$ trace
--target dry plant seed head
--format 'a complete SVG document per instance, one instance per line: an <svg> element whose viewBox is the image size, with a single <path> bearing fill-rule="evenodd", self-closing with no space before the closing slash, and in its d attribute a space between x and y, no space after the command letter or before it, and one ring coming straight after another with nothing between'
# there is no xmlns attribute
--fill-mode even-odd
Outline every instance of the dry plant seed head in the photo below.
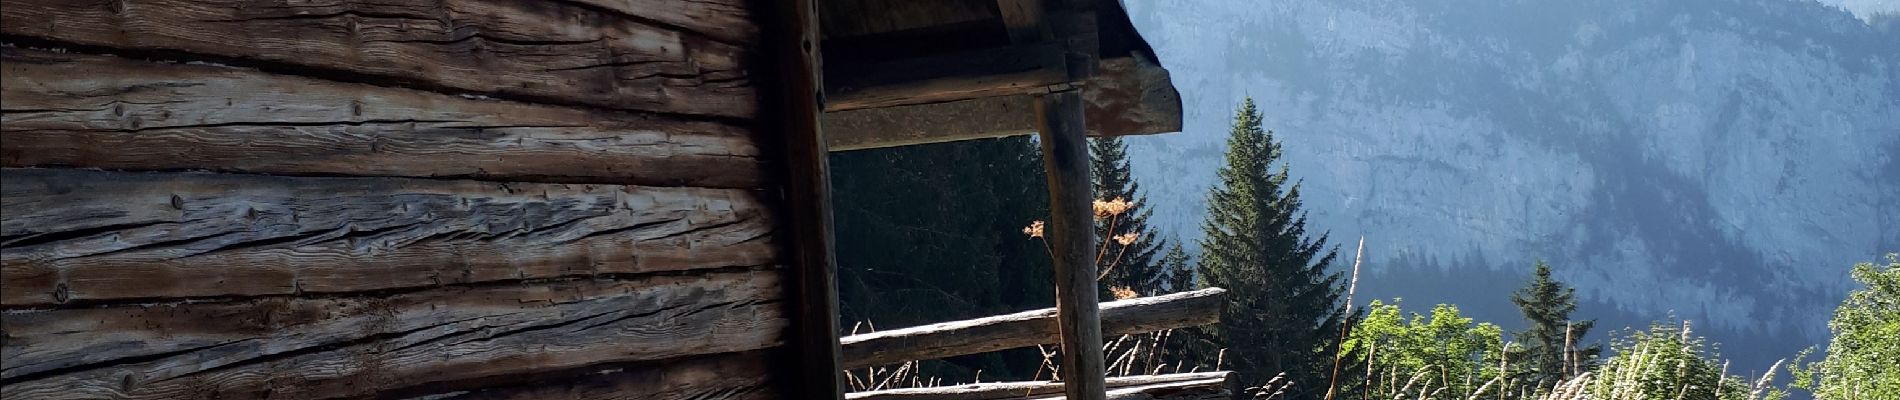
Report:
<svg viewBox="0 0 1900 400"><path fill-rule="evenodd" d="M1045 224L1044 221L1036 220L1029 225L1023 228L1022 232L1027 236L1031 238L1040 238L1044 236L1044 228Z"/></svg>
<svg viewBox="0 0 1900 400"><path fill-rule="evenodd" d="M1115 287L1111 287L1109 290L1112 296L1117 300L1126 300L1135 298L1140 296L1135 291L1127 287L1119 286Z"/></svg>
<svg viewBox="0 0 1900 400"><path fill-rule="evenodd" d="M1123 246L1127 246L1132 244L1139 238L1140 234L1137 232L1130 232L1112 237L1115 241Z"/></svg>
<svg viewBox="0 0 1900 400"><path fill-rule="evenodd" d="M1105 218L1122 214L1128 211L1133 205L1123 198L1118 197L1111 200L1097 200L1092 203L1094 214L1097 218Z"/></svg>

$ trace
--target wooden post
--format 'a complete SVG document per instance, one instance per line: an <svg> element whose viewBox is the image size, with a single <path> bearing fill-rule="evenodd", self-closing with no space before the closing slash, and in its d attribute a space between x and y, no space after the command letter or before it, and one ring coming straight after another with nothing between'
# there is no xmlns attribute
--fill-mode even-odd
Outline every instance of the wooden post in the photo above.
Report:
<svg viewBox="0 0 1900 400"><path fill-rule="evenodd" d="M1061 371L1068 400L1105 400L1103 337L1100 326L1093 222L1092 193L1083 101L1078 90L1069 89L1037 96L1035 110L1051 201L1049 235L1054 261L1058 322L1061 335Z"/></svg>
<svg viewBox="0 0 1900 400"><path fill-rule="evenodd" d="M790 310L795 322L787 346L792 354L782 366L796 375L784 378L793 398L810 399L842 399L845 388L840 365L836 280L826 142L819 122L824 102L816 4L813 0L784 0L763 2L772 6L767 14L774 17L764 22L773 33L764 35L776 59L777 84L780 89L769 108L776 118L766 118L765 132L782 132L785 161L784 168L787 228L782 234L790 242L792 273Z"/></svg>

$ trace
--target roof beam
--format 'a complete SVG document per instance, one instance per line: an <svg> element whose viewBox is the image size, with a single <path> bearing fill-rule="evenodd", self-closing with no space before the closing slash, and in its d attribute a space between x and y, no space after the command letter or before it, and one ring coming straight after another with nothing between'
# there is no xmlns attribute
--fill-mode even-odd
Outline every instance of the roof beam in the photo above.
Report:
<svg viewBox="0 0 1900 400"><path fill-rule="evenodd" d="M859 65L827 64L826 111L838 111L951 101L983 97L1030 93L1050 86L1075 81L1069 75L1066 61L1058 46L1048 43L1035 43L992 48Z"/></svg>
<svg viewBox="0 0 1900 400"><path fill-rule="evenodd" d="M1034 116L1031 95L1008 95L934 103L826 112L822 118L830 151L843 151L1033 134ZM1182 109L1179 95L1171 84L1167 71L1151 61L1138 56L1103 60L1096 76L1082 86L1088 133L1092 136L1119 136L1179 132L1182 125Z"/></svg>

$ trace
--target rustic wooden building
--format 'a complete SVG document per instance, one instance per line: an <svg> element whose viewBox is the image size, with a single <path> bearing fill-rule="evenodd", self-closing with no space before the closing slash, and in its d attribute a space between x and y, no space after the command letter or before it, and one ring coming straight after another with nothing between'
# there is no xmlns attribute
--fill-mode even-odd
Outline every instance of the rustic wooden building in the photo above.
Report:
<svg viewBox="0 0 1900 400"><path fill-rule="evenodd" d="M1087 194L1082 135L1146 134L1179 130L1179 96L1113 0L105 0L0 0L0 336L0 398L836 398L841 361L832 277L825 152L1042 132L1060 215L1052 223L1060 240ZM1062 333L1070 343L1101 342L1092 287L1063 296Z"/></svg>

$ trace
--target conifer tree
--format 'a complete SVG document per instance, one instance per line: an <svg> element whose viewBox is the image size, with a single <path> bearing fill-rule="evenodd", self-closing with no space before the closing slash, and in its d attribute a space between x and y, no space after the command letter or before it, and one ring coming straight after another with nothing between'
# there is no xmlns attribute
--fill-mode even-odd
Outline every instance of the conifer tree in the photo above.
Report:
<svg viewBox="0 0 1900 400"><path fill-rule="evenodd" d="M1191 327L1174 330L1167 335L1167 341L1164 345L1164 360L1178 363L1176 370L1186 371L1198 367L1203 370L1211 368L1216 360L1220 348L1205 327ZM1183 292L1196 289L1195 273L1189 256L1178 240L1171 240L1168 249L1161 258L1159 264L1166 283L1164 290L1170 293Z"/></svg>
<svg viewBox="0 0 1900 400"><path fill-rule="evenodd" d="M1199 272L1205 285L1229 289L1228 303L1213 334L1226 346L1225 365L1240 374L1244 386L1262 385L1281 372L1296 384L1288 393L1292 399L1323 398L1344 306L1338 300L1343 291L1340 273L1329 270L1338 250L1327 246L1325 233L1316 238L1307 238L1305 213L1300 211L1299 182L1289 180L1289 168L1279 160L1282 146L1262 126L1261 116L1250 98L1236 112L1224 165L1218 172L1220 183L1210 191Z"/></svg>
<svg viewBox="0 0 1900 400"><path fill-rule="evenodd" d="M1171 242L1171 244L1160 260L1159 264L1166 281L1166 292L1181 292L1194 289L1194 271L1190 265L1189 257L1181 245L1177 242Z"/></svg>
<svg viewBox="0 0 1900 400"><path fill-rule="evenodd" d="M1559 381L1592 369L1601 350L1601 345L1581 345L1582 339L1594 325L1594 320L1576 321L1569 318L1576 307L1575 290L1552 278L1549 264L1539 260L1534 263L1535 270L1532 279L1512 295L1511 300L1517 306L1527 322L1528 328L1514 335L1514 340L1522 345L1521 358L1531 370L1524 372L1526 379L1520 381L1537 388L1547 388Z"/></svg>
<svg viewBox="0 0 1900 400"><path fill-rule="evenodd" d="M1039 149L1029 136L1012 137L830 153L832 179L840 323L844 333L958 320L1053 306L1053 273L1049 254L1042 244L1019 233L1026 221L1048 217L1048 201ZM949 381L970 381L980 370L982 379L1028 380L1036 376L1042 358L1035 348L1028 348L917 363L911 371Z"/></svg>
<svg viewBox="0 0 1900 400"><path fill-rule="evenodd" d="M1124 200L1130 204L1128 210L1114 217L1096 219L1096 236L1106 247L1099 266L1104 274L1103 287L1126 287L1143 296L1159 295L1165 279L1155 257L1162 245L1147 222L1153 211L1147 208L1146 197L1132 177L1127 156L1127 145L1118 137L1091 139L1090 148L1095 198L1102 201Z"/></svg>

